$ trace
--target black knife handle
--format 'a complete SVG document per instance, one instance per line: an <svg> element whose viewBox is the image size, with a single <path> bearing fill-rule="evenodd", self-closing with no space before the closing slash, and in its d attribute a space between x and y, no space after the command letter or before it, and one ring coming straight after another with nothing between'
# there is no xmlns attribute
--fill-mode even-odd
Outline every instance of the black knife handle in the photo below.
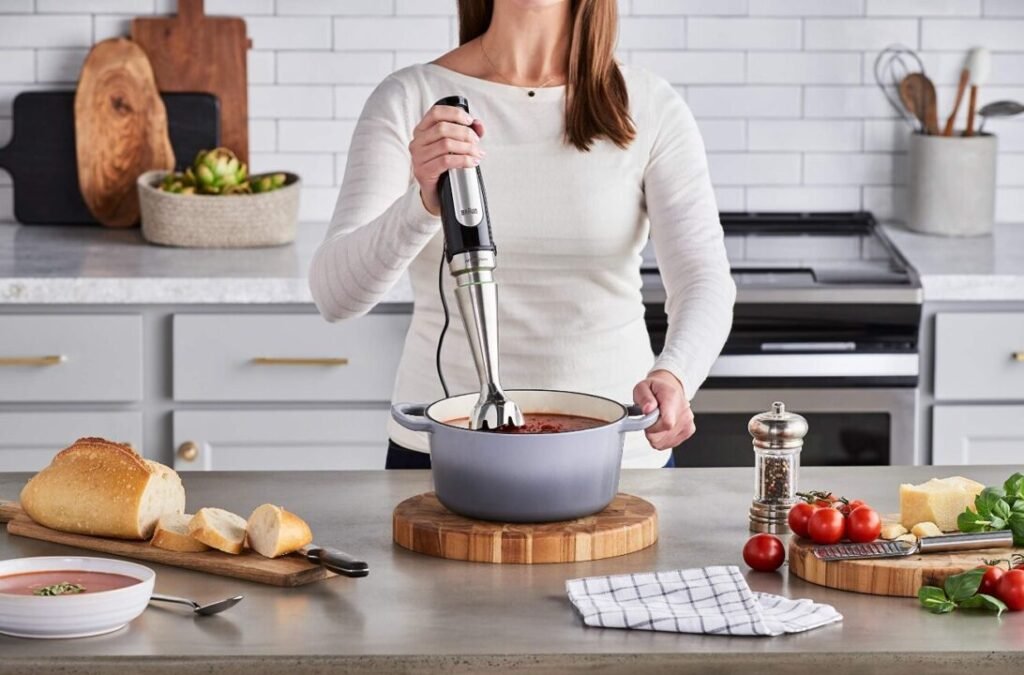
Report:
<svg viewBox="0 0 1024 675"><path fill-rule="evenodd" d="M307 557L310 561L318 563L327 569L338 574L350 577L365 577L370 573L367 563L339 550L327 547L313 547L307 551Z"/></svg>

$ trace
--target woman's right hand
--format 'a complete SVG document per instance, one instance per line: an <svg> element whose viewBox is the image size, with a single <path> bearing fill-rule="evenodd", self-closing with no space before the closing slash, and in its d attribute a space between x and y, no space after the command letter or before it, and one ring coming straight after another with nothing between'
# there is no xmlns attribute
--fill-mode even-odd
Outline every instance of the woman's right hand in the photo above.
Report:
<svg viewBox="0 0 1024 675"><path fill-rule="evenodd" d="M409 145L412 161L413 174L420 187L420 196L424 206L434 216L440 215L440 204L436 186L440 175L449 169L475 167L486 154L478 144L484 132L482 123L457 106L435 105L426 114L414 130L412 140Z"/></svg>

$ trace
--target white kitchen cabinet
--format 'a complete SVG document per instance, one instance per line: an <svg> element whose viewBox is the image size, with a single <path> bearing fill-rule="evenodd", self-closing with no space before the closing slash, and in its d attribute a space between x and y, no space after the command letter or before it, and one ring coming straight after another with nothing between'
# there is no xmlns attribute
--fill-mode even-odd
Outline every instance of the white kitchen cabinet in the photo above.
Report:
<svg viewBox="0 0 1024 675"><path fill-rule="evenodd" d="M1024 401L1024 312L943 312L935 316L935 398L939 401Z"/></svg>
<svg viewBox="0 0 1024 675"><path fill-rule="evenodd" d="M933 464L999 464L1018 465L1024 463L1024 405L936 405L933 410L932 438Z"/></svg>
<svg viewBox="0 0 1024 675"><path fill-rule="evenodd" d="M137 401L142 398L142 321L139 315L83 315L54 316L32 315L0 315L0 402L122 402Z"/></svg>
<svg viewBox="0 0 1024 675"><path fill-rule="evenodd" d="M88 436L99 436L115 441L129 443L141 450L142 436L142 414L130 411L80 411L68 411L38 412L34 411L0 412L0 471L37 471L49 464L55 454L72 443L78 438Z"/></svg>
<svg viewBox="0 0 1024 675"><path fill-rule="evenodd" d="M264 471L383 469L386 457L388 408L368 410L202 410L175 411L173 416L174 468L180 471L205 470Z"/></svg>
<svg viewBox="0 0 1024 675"><path fill-rule="evenodd" d="M410 319L408 314L373 315L331 325L317 315L275 314L176 314L173 323L173 392L176 401L362 401L385 402L389 400Z"/></svg>

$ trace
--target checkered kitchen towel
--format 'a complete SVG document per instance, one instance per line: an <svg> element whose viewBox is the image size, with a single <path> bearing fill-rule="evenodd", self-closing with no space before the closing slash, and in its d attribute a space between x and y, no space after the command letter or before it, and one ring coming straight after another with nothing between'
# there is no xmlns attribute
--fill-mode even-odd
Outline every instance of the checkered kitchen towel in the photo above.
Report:
<svg viewBox="0 0 1024 675"><path fill-rule="evenodd" d="M568 580L566 586L569 598L588 626L741 636L773 636L804 631L842 620L842 616L832 606L816 603L808 599L794 600L770 594L752 592L736 566L714 566L702 568Z"/></svg>

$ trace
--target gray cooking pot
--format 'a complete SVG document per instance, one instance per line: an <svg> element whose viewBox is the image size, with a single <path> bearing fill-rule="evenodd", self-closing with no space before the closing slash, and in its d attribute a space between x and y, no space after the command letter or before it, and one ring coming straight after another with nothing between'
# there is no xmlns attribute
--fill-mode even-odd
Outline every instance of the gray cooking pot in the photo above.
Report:
<svg viewBox="0 0 1024 675"><path fill-rule="evenodd" d="M636 406L626 406L606 398L581 393L543 390L511 390L506 392L525 413L552 413L587 416L608 422L592 429L548 434L503 434L469 430L446 422L467 417L479 396L475 393L452 397L429 404L396 403L392 408L392 417L407 430L430 432L433 478L437 497L449 510L472 518L508 522L545 522L580 518L603 510L617 493L625 432L644 430L658 419L658 410L644 416Z"/></svg>

